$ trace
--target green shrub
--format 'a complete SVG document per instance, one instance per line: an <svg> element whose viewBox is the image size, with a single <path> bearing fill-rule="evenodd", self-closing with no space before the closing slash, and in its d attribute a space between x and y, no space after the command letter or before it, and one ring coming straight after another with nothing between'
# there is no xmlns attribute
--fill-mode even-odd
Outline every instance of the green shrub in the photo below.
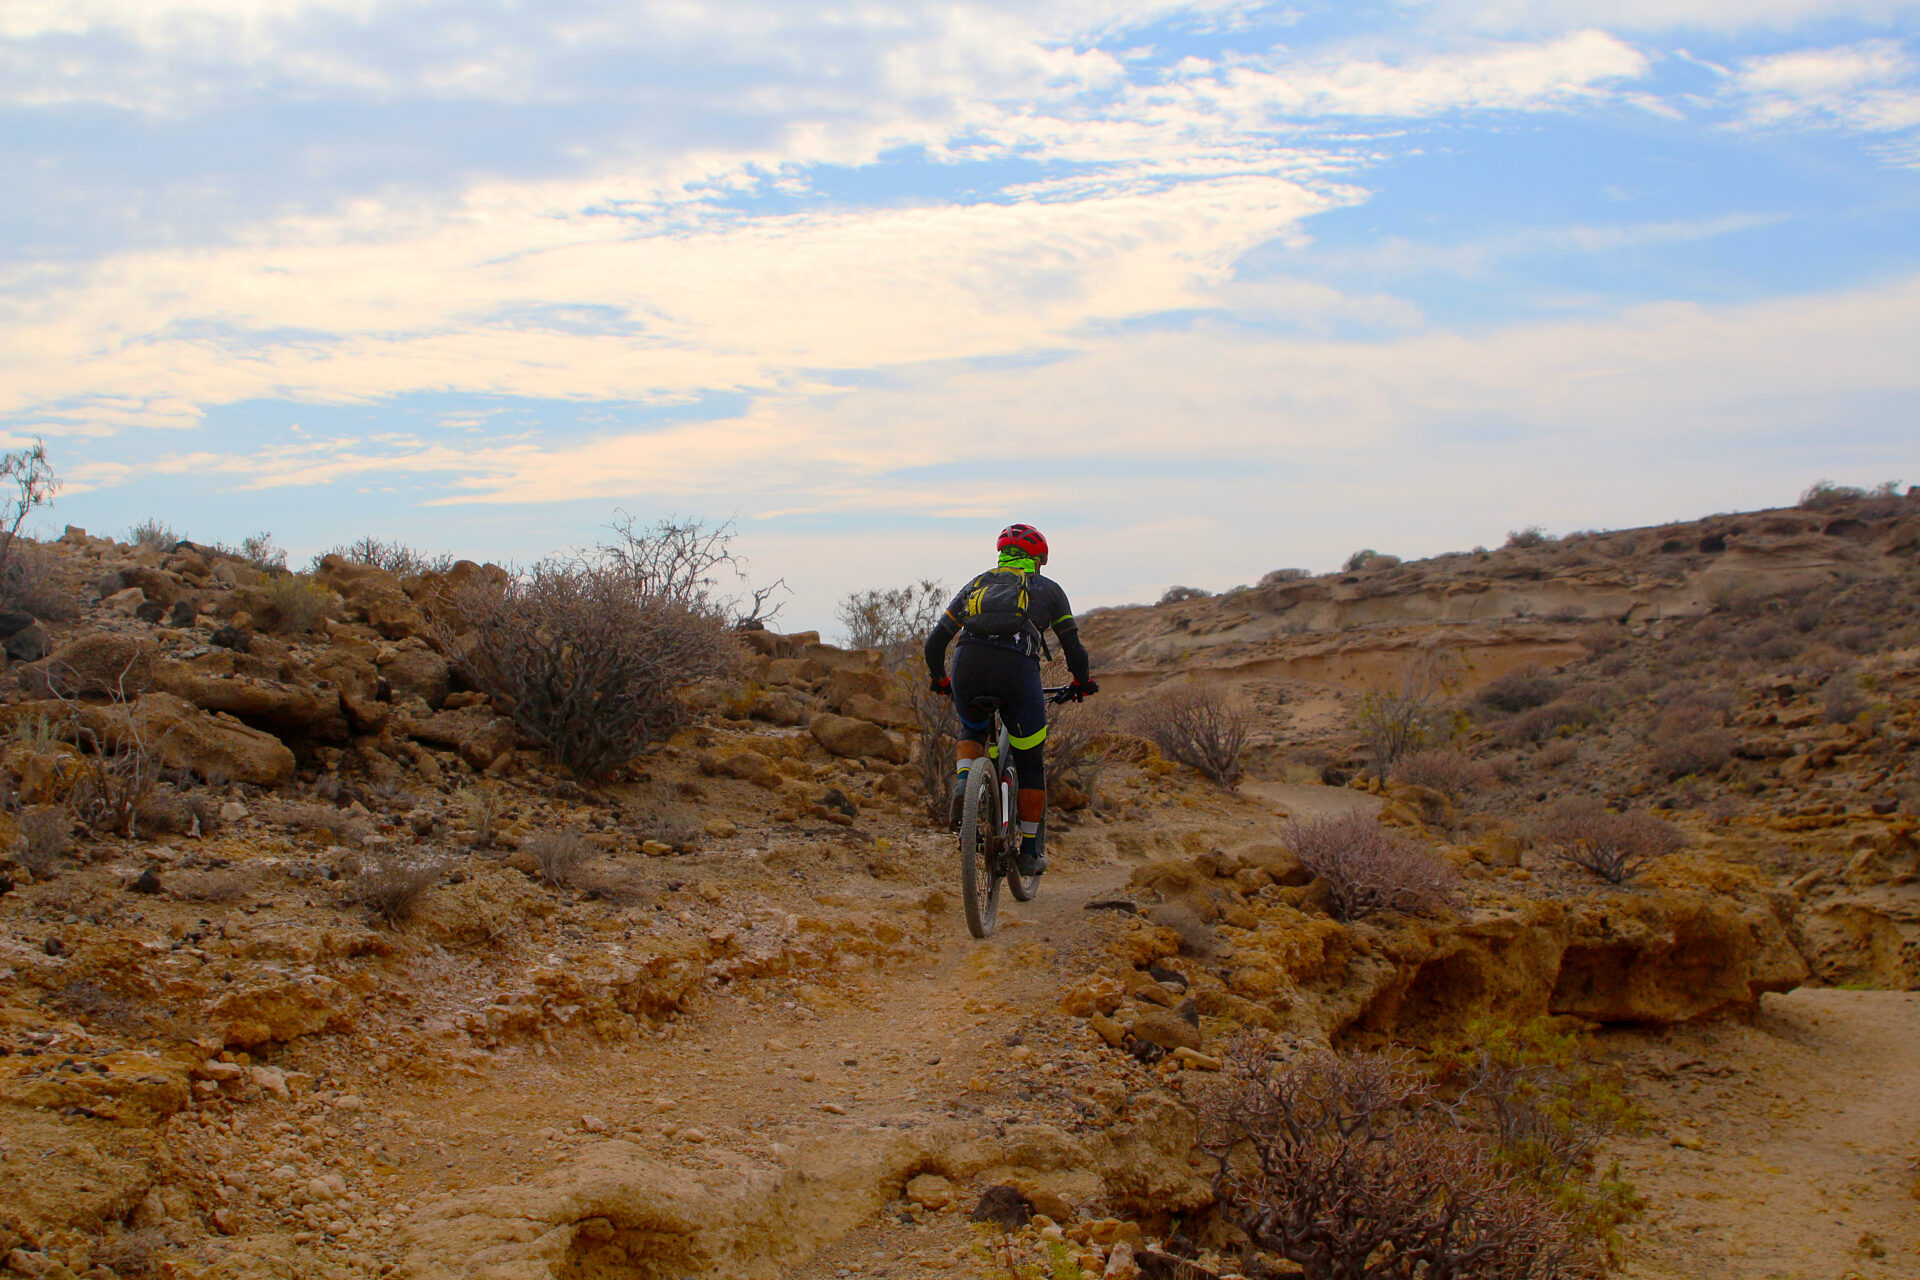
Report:
<svg viewBox="0 0 1920 1280"><path fill-rule="evenodd" d="M304 576L287 574L271 577L262 588L274 615L272 625L274 630L289 634L304 634L325 614L332 600L331 592L325 587Z"/></svg>

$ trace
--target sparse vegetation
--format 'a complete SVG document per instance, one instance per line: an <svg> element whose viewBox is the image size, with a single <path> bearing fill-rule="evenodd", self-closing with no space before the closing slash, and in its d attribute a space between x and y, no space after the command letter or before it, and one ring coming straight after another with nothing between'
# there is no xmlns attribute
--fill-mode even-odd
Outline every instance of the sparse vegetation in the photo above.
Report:
<svg viewBox="0 0 1920 1280"><path fill-rule="evenodd" d="M1476 703L1494 712L1510 715L1544 705L1552 701L1560 692L1560 683L1542 668L1531 666L1510 672L1489 682L1473 697Z"/></svg>
<svg viewBox="0 0 1920 1280"><path fill-rule="evenodd" d="M928 820L945 824L954 767L953 746L959 730L951 698L933 692L922 677L922 653L925 636L934 628L947 603L947 592L939 581L923 580L903 587L872 589L848 594L836 611L850 648L880 650L895 686L913 714L915 734L913 761Z"/></svg>
<svg viewBox="0 0 1920 1280"><path fill-rule="evenodd" d="M1899 497L1900 483L1897 479L1885 481L1870 490L1858 486L1842 485L1827 479L1819 479L1801 493L1797 504L1805 509L1819 511L1872 498L1890 499Z"/></svg>
<svg viewBox="0 0 1920 1280"><path fill-rule="evenodd" d="M1399 757L1449 737L1452 722L1438 700L1456 677L1458 660L1442 650L1428 650L1407 662L1397 682L1390 688L1372 690L1363 695L1355 712L1355 726L1364 740L1376 771L1384 776Z"/></svg>
<svg viewBox="0 0 1920 1280"><path fill-rule="evenodd" d="M1489 766L1473 760L1460 751L1448 749L1428 749L1407 754L1392 764L1390 776L1394 781L1427 787L1440 793L1456 804L1472 793L1493 782L1493 771Z"/></svg>
<svg viewBox="0 0 1920 1280"><path fill-rule="evenodd" d="M288 634L305 634L325 614L333 599L332 594L327 588L309 578L291 574L273 576L261 588L273 613L272 623L274 630Z"/></svg>
<svg viewBox="0 0 1920 1280"><path fill-rule="evenodd" d="M741 657L725 603L714 596L715 572L731 565L725 536L694 525L664 522L650 530L616 525L617 541L574 559L545 561L501 584L477 577L455 593L454 608L473 629L473 640L459 664L476 686L489 694L521 730L545 746L558 762L586 778L606 777L686 721L691 711L676 694L687 685L734 671Z"/></svg>
<svg viewBox="0 0 1920 1280"><path fill-rule="evenodd" d="M0 611L18 610L48 621L70 621L79 613L74 590L58 555L50 549L28 539L5 535L0 544Z"/></svg>
<svg viewBox="0 0 1920 1280"><path fill-rule="evenodd" d="M1643 812L1613 813L1591 798L1572 798L1559 802L1535 827L1535 838L1549 858L1584 869L1612 884L1622 884L1636 875L1652 861L1677 851L1684 845L1684 834L1673 824Z"/></svg>
<svg viewBox="0 0 1920 1280"><path fill-rule="evenodd" d="M1386 830L1373 815L1357 811L1337 816L1288 823L1282 839L1307 873L1326 881L1332 914L1342 921L1354 921L1386 910L1428 916L1445 909L1454 899L1458 877L1452 866L1431 852Z"/></svg>
<svg viewBox="0 0 1920 1280"><path fill-rule="evenodd" d="M1189 586L1175 585L1167 588L1157 602L1161 606L1171 605L1193 600L1211 598L1213 593L1204 589Z"/></svg>
<svg viewBox="0 0 1920 1280"><path fill-rule="evenodd" d="M127 538L129 544L163 553L170 551L183 539L177 530L155 517L149 517L134 525L129 531Z"/></svg>
<svg viewBox="0 0 1920 1280"><path fill-rule="evenodd" d="M1211 684L1180 683L1165 687L1138 703L1132 716L1138 732L1152 741L1164 757L1194 769L1217 785L1230 790L1238 786L1243 773L1242 758L1249 730L1248 712L1233 694Z"/></svg>
<svg viewBox="0 0 1920 1280"><path fill-rule="evenodd" d="M61 486L41 440L37 436L31 446L0 454L0 486L11 490L0 504L0 521L5 527L0 536L0 584L7 584L9 564L21 525L34 510L49 505Z"/></svg>
<svg viewBox="0 0 1920 1280"><path fill-rule="evenodd" d="M17 816L18 834L14 855L15 860L38 880L48 879L60 858L69 853L73 847L71 814L63 807L56 805L38 805L24 808Z"/></svg>
<svg viewBox="0 0 1920 1280"><path fill-rule="evenodd" d="M1510 531L1507 536L1505 546L1510 549L1532 549L1542 547L1551 543L1555 540L1546 533L1542 526L1532 525L1518 530Z"/></svg>
<svg viewBox="0 0 1920 1280"><path fill-rule="evenodd" d="M1732 757L1733 739L1723 726L1723 712L1697 699L1686 699L1664 712L1654 726L1649 742L1649 765L1657 776L1668 779L1712 773L1725 765Z"/></svg>
<svg viewBox="0 0 1920 1280"><path fill-rule="evenodd" d="M437 862L430 859L418 859L399 849L381 849L362 857L357 871L349 883L350 899L390 925L401 923L413 914L423 896L440 878L441 870Z"/></svg>
<svg viewBox="0 0 1920 1280"><path fill-rule="evenodd" d="M1414 1280L1418 1277L1501 1277L1510 1280L1556 1280L1594 1275L1597 1270L1570 1219L1549 1194L1500 1162L1483 1141L1467 1131L1440 1104L1432 1079L1403 1062L1387 1057L1319 1051L1300 1058L1276 1044L1245 1036L1229 1050L1227 1071L1202 1097L1199 1147L1215 1162L1214 1189L1217 1201L1258 1250L1298 1265L1308 1280Z"/></svg>
<svg viewBox="0 0 1920 1280"><path fill-rule="evenodd" d="M456 798L461 806L463 816L477 848L491 848L496 844L505 818L506 807L501 797L492 792L477 787L458 792Z"/></svg>
<svg viewBox="0 0 1920 1280"><path fill-rule="evenodd" d="M543 831L528 839L523 847L533 859L542 879L553 885L567 885L590 854L590 847L583 836L576 830Z"/></svg>
<svg viewBox="0 0 1920 1280"><path fill-rule="evenodd" d="M402 578L425 573L445 573L453 567L456 558L447 554L428 554L398 541L390 542L371 536L364 536L351 543L336 546L314 557L308 572L317 572L326 556L337 555L350 562L380 569Z"/></svg>
<svg viewBox="0 0 1920 1280"><path fill-rule="evenodd" d="M1057 802L1062 787L1072 786L1092 801L1106 757L1106 739L1111 729L1111 716L1106 708L1097 703L1078 703L1051 710L1045 749L1047 783Z"/></svg>

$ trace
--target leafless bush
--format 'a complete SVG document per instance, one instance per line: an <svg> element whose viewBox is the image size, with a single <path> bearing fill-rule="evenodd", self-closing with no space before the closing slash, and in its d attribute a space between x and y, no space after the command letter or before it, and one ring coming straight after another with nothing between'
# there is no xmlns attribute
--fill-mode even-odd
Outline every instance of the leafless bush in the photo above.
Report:
<svg viewBox="0 0 1920 1280"><path fill-rule="evenodd" d="M1598 710L1589 703L1572 698L1561 698L1516 714L1500 724L1495 732L1496 739L1508 745L1543 742L1564 728L1579 727L1592 723L1598 717Z"/></svg>
<svg viewBox="0 0 1920 1280"><path fill-rule="evenodd" d="M65 621L77 617L78 607L73 586L57 553L37 542L0 532L0 610L20 610L42 620Z"/></svg>
<svg viewBox="0 0 1920 1280"><path fill-rule="evenodd" d="M1046 776L1050 791L1058 785L1072 785L1092 799L1106 756L1108 735L1112 729L1112 717L1107 708L1096 702L1067 704L1051 712L1045 748Z"/></svg>
<svg viewBox="0 0 1920 1280"><path fill-rule="evenodd" d="M169 882L169 887L174 894L187 901L210 903L221 903L237 901L245 897L250 889L250 881L238 872L217 870L176 878Z"/></svg>
<svg viewBox="0 0 1920 1280"><path fill-rule="evenodd" d="M1176 604L1197 599L1211 598L1213 593L1204 589L1174 584L1165 590L1157 603L1162 606Z"/></svg>
<svg viewBox="0 0 1920 1280"><path fill-rule="evenodd" d="M541 832L530 838L522 847L531 855L543 879L553 885L566 885L589 855L590 847L578 831L563 830Z"/></svg>
<svg viewBox="0 0 1920 1280"><path fill-rule="evenodd" d="M1212 685L1183 683L1166 686L1138 703L1132 714L1136 730L1153 742L1164 757L1193 768L1216 784L1230 790L1238 786L1242 776L1242 756L1249 728L1246 708L1231 695Z"/></svg>
<svg viewBox="0 0 1920 1280"><path fill-rule="evenodd" d="M880 649L889 667L904 671L909 670L919 656L924 639L937 623L948 601L944 587L936 580L925 580L902 587L870 589L847 594L835 611L849 649Z"/></svg>
<svg viewBox="0 0 1920 1280"><path fill-rule="evenodd" d="M1491 681L1475 695L1474 701L1482 706L1504 714L1512 714L1547 704L1558 695L1561 684L1542 668L1531 666L1510 672Z"/></svg>
<svg viewBox="0 0 1920 1280"><path fill-rule="evenodd" d="M128 535L129 544L165 553L171 550L182 538L177 530L157 518L150 517L132 526Z"/></svg>
<svg viewBox="0 0 1920 1280"><path fill-rule="evenodd" d="M1427 787L1442 794L1457 803L1467 795L1493 782L1493 771L1489 766L1469 758L1460 751L1445 749L1428 749L1404 755L1392 765L1390 776L1394 781Z"/></svg>
<svg viewBox="0 0 1920 1280"><path fill-rule="evenodd" d="M1509 531L1505 545L1509 549L1535 549L1549 544L1555 540L1546 533L1542 526L1532 525L1519 530Z"/></svg>
<svg viewBox="0 0 1920 1280"><path fill-rule="evenodd" d="M1483 1143L1455 1125L1438 1103L1429 1079L1392 1059L1318 1052L1296 1059L1270 1043L1245 1036L1228 1050L1228 1068L1201 1097L1199 1146L1215 1163L1215 1198L1260 1251L1295 1262L1310 1280L1559 1280L1596 1274L1567 1217L1546 1193L1497 1163Z"/></svg>
<svg viewBox="0 0 1920 1280"><path fill-rule="evenodd" d="M1550 858L1587 870L1613 885L1626 882L1653 860L1675 852L1684 845L1684 834L1673 824L1643 812L1613 813L1594 799L1578 798L1561 801L1534 828L1536 839Z"/></svg>
<svg viewBox="0 0 1920 1280"><path fill-rule="evenodd" d="M138 833L139 820L165 770L157 745L144 741L129 718L117 741L111 743L88 728L79 729L80 744L88 750L67 801L76 817L94 833L135 837Z"/></svg>
<svg viewBox="0 0 1920 1280"><path fill-rule="evenodd" d="M1578 741L1571 739L1559 739L1545 745L1540 752L1536 762L1544 769L1556 769L1570 762L1579 755L1580 747Z"/></svg>
<svg viewBox="0 0 1920 1280"><path fill-rule="evenodd" d="M1690 698L1672 706L1656 722L1649 739L1649 765L1656 775L1668 779L1710 773L1724 766L1732 756L1733 738L1723 727L1724 712L1704 699Z"/></svg>
<svg viewBox="0 0 1920 1280"><path fill-rule="evenodd" d="M72 818L66 809L52 804L24 808L18 816L18 837L14 853L14 859L38 880L47 879L57 861L72 849Z"/></svg>
<svg viewBox="0 0 1920 1280"><path fill-rule="evenodd" d="M1882 482L1870 491L1859 486L1841 485L1827 479L1820 479L1803 491L1797 504L1804 509L1820 511L1869 499L1895 499L1899 496L1900 482L1896 480Z"/></svg>
<svg viewBox="0 0 1920 1280"><path fill-rule="evenodd" d="M1445 737L1449 720L1437 701L1457 676L1458 660L1453 654L1431 649L1410 659L1392 687L1364 693L1355 714L1355 726L1365 741L1376 771L1384 775L1396 759Z"/></svg>
<svg viewBox="0 0 1920 1280"><path fill-rule="evenodd" d="M332 594L326 587L308 578L290 574L271 576L262 587L266 599L274 614L273 627L280 632L297 635L306 633L326 612L332 601Z"/></svg>
<svg viewBox="0 0 1920 1280"><path fill-rule="evenodd" d="M909 673L902 673L900 681L913 717L916 736L912 760L929 820L938 825L946 824L955 767L954 745L960 732L952 697L933 692L924 680L916 679Z"/></svg>
<svg viewBox="0 0 1920 1280"><path fill-rule="evenodd" d="M53 496L61 486L40 439L36 437L32 446L0 454L0 486L10 487L12 491L0 504L0 524L4 524L4 536L0 538L0 582L4 582L11 553L15 550L20 526L33 510L51 503Z"/></svg>
<svg viewBox="0 0 1920 1280"><path fill-rule="evenodd" d="M461 668L524 732L544 745L562 765L588 778L605 777L686 721L690 711L676 693L688 685L735 671L740 657L725 604L713 595L714 573L731 563L724 537L693 526L664 523L649 531L616 525L621 540L577 558L544 562L501 585L476 578L455 593L454 610L473 627L472 644ZM448 649L458 653L460 641L448 635Z"/></svg>
<svg viewBox="0 0 1920 1280"><path fill-rule="evenodd" d="M1265 587L1279 585L1284 583L1308 579L1314 576L1311 571L1299 568L1283 568L1271 571L1261 577L1258 583L1259 587Z"/></svg>
<svg viewBox="0 0 1920 1280"><path fill-rule="evenodd" d="M398 924L412 915L422 897L440 878L441 869L437 861L430 859L414 859L398 849L381 849L361 858L357 872L349 883L349 898L389 924Z"/></svg>
<svg viewBox="0 0 1920 1280"><path fill-rule="evenodd" d="M327 555L338 555L350 562L380 569L400 577L406 577L426 573L446 573L456 564L454 557L447 554L427 554L399 542L389 542L370 536L364 536L351 543L337 546L314 557L309 572L317 572Z"/></svg>
<svg viewBox="0 0 1920 1280"><path fill-rule="evenodd" d="M1451 904L1459 877L1451 865L1432 853L1385 830L1374 817L1356 810L1337 816L1288 823L1282 839L1305 870L1327 882L1333 915L1346 922L1388 910L1417 914L1433 914Z"/></svg>

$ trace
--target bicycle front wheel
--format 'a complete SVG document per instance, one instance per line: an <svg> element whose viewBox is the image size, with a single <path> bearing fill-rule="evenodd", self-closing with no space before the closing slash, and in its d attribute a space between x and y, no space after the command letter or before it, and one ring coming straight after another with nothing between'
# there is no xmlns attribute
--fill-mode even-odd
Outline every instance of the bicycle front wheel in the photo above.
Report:
<svg viewBox="0 0 1920 1280"><path fill-rule="evenodd" d="M970 769L965 789L959 840L960 875L963 907L969 932L976 938L987 938L996 928L999 881L997 871L1000 819L997 771L983 760Z"/></svg>

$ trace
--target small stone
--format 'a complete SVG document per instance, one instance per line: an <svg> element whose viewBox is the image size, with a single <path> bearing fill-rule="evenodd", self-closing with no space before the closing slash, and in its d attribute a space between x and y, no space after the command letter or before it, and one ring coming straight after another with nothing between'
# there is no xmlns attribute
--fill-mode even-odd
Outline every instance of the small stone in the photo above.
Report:
<svg viewBox="0 0 1920 1280"><path fill-rule="evenodd" d="M339 1110L355 1112L365 1109L365 1102L359 1096L351 1094L344 1094L337 1097L334 1101L334 1107Z"/></svg>
<svg viewBox="0 0 1920 1280"><path fill-rule="evenodd" d="M909 1203L930 1210L943 1210L957 1200L957 1191L949 1180L937 1174L921 1173L909 1180L904 1188L904 1199Z"/></svg>
<svg viewBox="0 0 1920 1280"><path fill-rule="evenodd" d="M847 1113L844 1107L836 1103L828 1102L819 1103L819 1109L826 1113L834 1115L846 1115Z"/></svg>
<svg viewBox="0 0 1920 1280"><path fill-rule="evenodd" d="M640 847L643 854L655 857L667 856L672 853L672 847L664 842L654 839L650 839L642 842Z"/></svg>
<svg viewBox="0 0 1920 1280"><path fill-rule="evenodd" d="M1124 1240L1114 1244L1108 1256L1106 1266L1102 1273L1103 1280L1138 1280L1141 1274L1140 1269L1136 1262L1132 1246Z"/></svg>
<svg viewBox="0 0 1920 1280"><path fill-rule="evenodd" d="M137 878L128 885L128 891L136 893L150 895L159 894L162 889L161 882L157 872L154 868L148 867Z"/></svg>
<svg viewBox="0 0 1920 1280"><path fill-rule="evenodd" d="M237 800L229 800L222 805L219 814L221 821L228 823L243 821L250 816L250 811L245 804Z"/></svg>
<svg viewBox="0 0 1920 1280"><path fill-rule="evenodd" d="M716 818L708 821L704 828L706 834L711 838L720 839L730 838L738 833L737 825L728 819Z"/></svg>
<svg viewBox="0 0 1920 1280"><path fill-rule="evenodd" d="M701 1129L688 1127L680 1130L678 1137L683 1141L696 1144L703 1143L708 1139Z"/></svg>
<svg viewBox="0 0 1920 1280"><path fill-rule="evenodd" d="M1698 1135L1686 1130L1677 1130L1670 1136L1670 1144L1674 1147L1695 1151L1703 1150L1704 1145L1703 1141Z"/></svg>
<svg viewBox="0 0 1920 1280"><path fill-rule="evenodd" d="M582 1130L589 1133L605 1133L608 1128L607 1122L601 1118L590 1114L581 1116L578 1123Z"/></svg>

